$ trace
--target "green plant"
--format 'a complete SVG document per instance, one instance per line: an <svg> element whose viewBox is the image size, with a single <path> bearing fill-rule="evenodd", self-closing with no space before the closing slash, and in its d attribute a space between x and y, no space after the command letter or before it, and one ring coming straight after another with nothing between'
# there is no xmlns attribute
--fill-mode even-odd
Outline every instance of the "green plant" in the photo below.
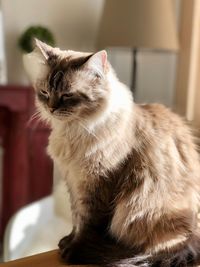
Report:
<svg viewBox="0 0 200 267"><path fill-rule="evenodd" d="M27 52L27 53L31 52L34 48L34 38L38 38L39 40L43 41L48 44L54 46L55 44L55 40L53 35L51 31L50 31L46 28L42 26L32 26L25 30L25 31L21 36L19 39L18 44L20 48L23 52Z"/></svg>

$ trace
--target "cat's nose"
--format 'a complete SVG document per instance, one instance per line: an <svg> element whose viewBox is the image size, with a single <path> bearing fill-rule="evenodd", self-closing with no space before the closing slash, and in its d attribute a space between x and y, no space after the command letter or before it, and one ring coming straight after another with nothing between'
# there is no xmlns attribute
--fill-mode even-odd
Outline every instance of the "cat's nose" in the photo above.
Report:
<svg viewBox="0 0 200 267"><path fill-rule="evenodd" d="M51 114L52 113L57 109L53 107L48 109L50 110Z"/></svg>

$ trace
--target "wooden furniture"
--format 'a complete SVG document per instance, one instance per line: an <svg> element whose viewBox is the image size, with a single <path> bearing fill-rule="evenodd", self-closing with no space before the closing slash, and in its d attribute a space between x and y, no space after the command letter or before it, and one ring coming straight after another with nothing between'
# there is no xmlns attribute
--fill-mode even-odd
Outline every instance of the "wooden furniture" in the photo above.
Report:
<svg viewBox="0 0 200 267"><path fill-rule="evenodd" d="M53 251L43 253L28 257L20 259L13 261L8 262L3 264L0 264L0 266L5 267L45 267L45 266L50 267L61 267L68 266L62 262L61 261L57 250L53 250Z"/></svg>
<svg viewBox="0 0 200 267"><path fill-rule="evenodd" d="M35 109L34 106L34 94L31 87L13 86L0 86L0 138L2 142L4 152L3 163L3 179L2 184L3 190L0 209L0 239L2 239L5 227L9 219L18 209L27 204L51 193L51 191L53 172L52 162L46 154L46 149L49 132L48 128L40 123L29 120Z"/></svg>

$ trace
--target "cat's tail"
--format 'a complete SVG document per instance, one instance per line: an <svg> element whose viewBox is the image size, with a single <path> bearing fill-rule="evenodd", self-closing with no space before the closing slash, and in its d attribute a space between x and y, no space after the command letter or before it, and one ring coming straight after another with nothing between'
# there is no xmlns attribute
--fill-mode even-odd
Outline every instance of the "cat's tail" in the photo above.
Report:
<svg viewBox="0 0 200 267"><path fill-rule="evenodd" d="M200 263L200 237L198 236L192 236L192 237L188 239L187 243L182 246L177 247L170 251L165 251L152 255L148 255L136 256L132 258L129 258L123 259L110 263L107 264L107 267L181 267L198 266Z"/></svg>

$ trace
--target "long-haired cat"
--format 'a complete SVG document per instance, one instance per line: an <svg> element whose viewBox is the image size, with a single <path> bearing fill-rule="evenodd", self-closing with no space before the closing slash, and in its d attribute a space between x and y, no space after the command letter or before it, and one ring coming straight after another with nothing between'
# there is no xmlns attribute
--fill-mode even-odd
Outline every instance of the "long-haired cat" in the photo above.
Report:
<svg viewBox="0 0 200 267"><path fill-rule="evenodd" d="M24 58L25 66L36 92L36 104L41 114L42 118L48 122L52 130L49 140L48 153L57 164L69 188L73 218L73 230L71 234L63 238L59 244L62 257L67 263L76 264L98 264L112 266L196 266L200 261L200 240L197 219L199 200L199 187L200 171L199 158L189 129L180 117L159 104L145 105L134 104L130 90L118 80L107 58L106 50L95 53L83 53L72 51L62 51L57 48L53 48L37 40L35 50Z"/></svg>

